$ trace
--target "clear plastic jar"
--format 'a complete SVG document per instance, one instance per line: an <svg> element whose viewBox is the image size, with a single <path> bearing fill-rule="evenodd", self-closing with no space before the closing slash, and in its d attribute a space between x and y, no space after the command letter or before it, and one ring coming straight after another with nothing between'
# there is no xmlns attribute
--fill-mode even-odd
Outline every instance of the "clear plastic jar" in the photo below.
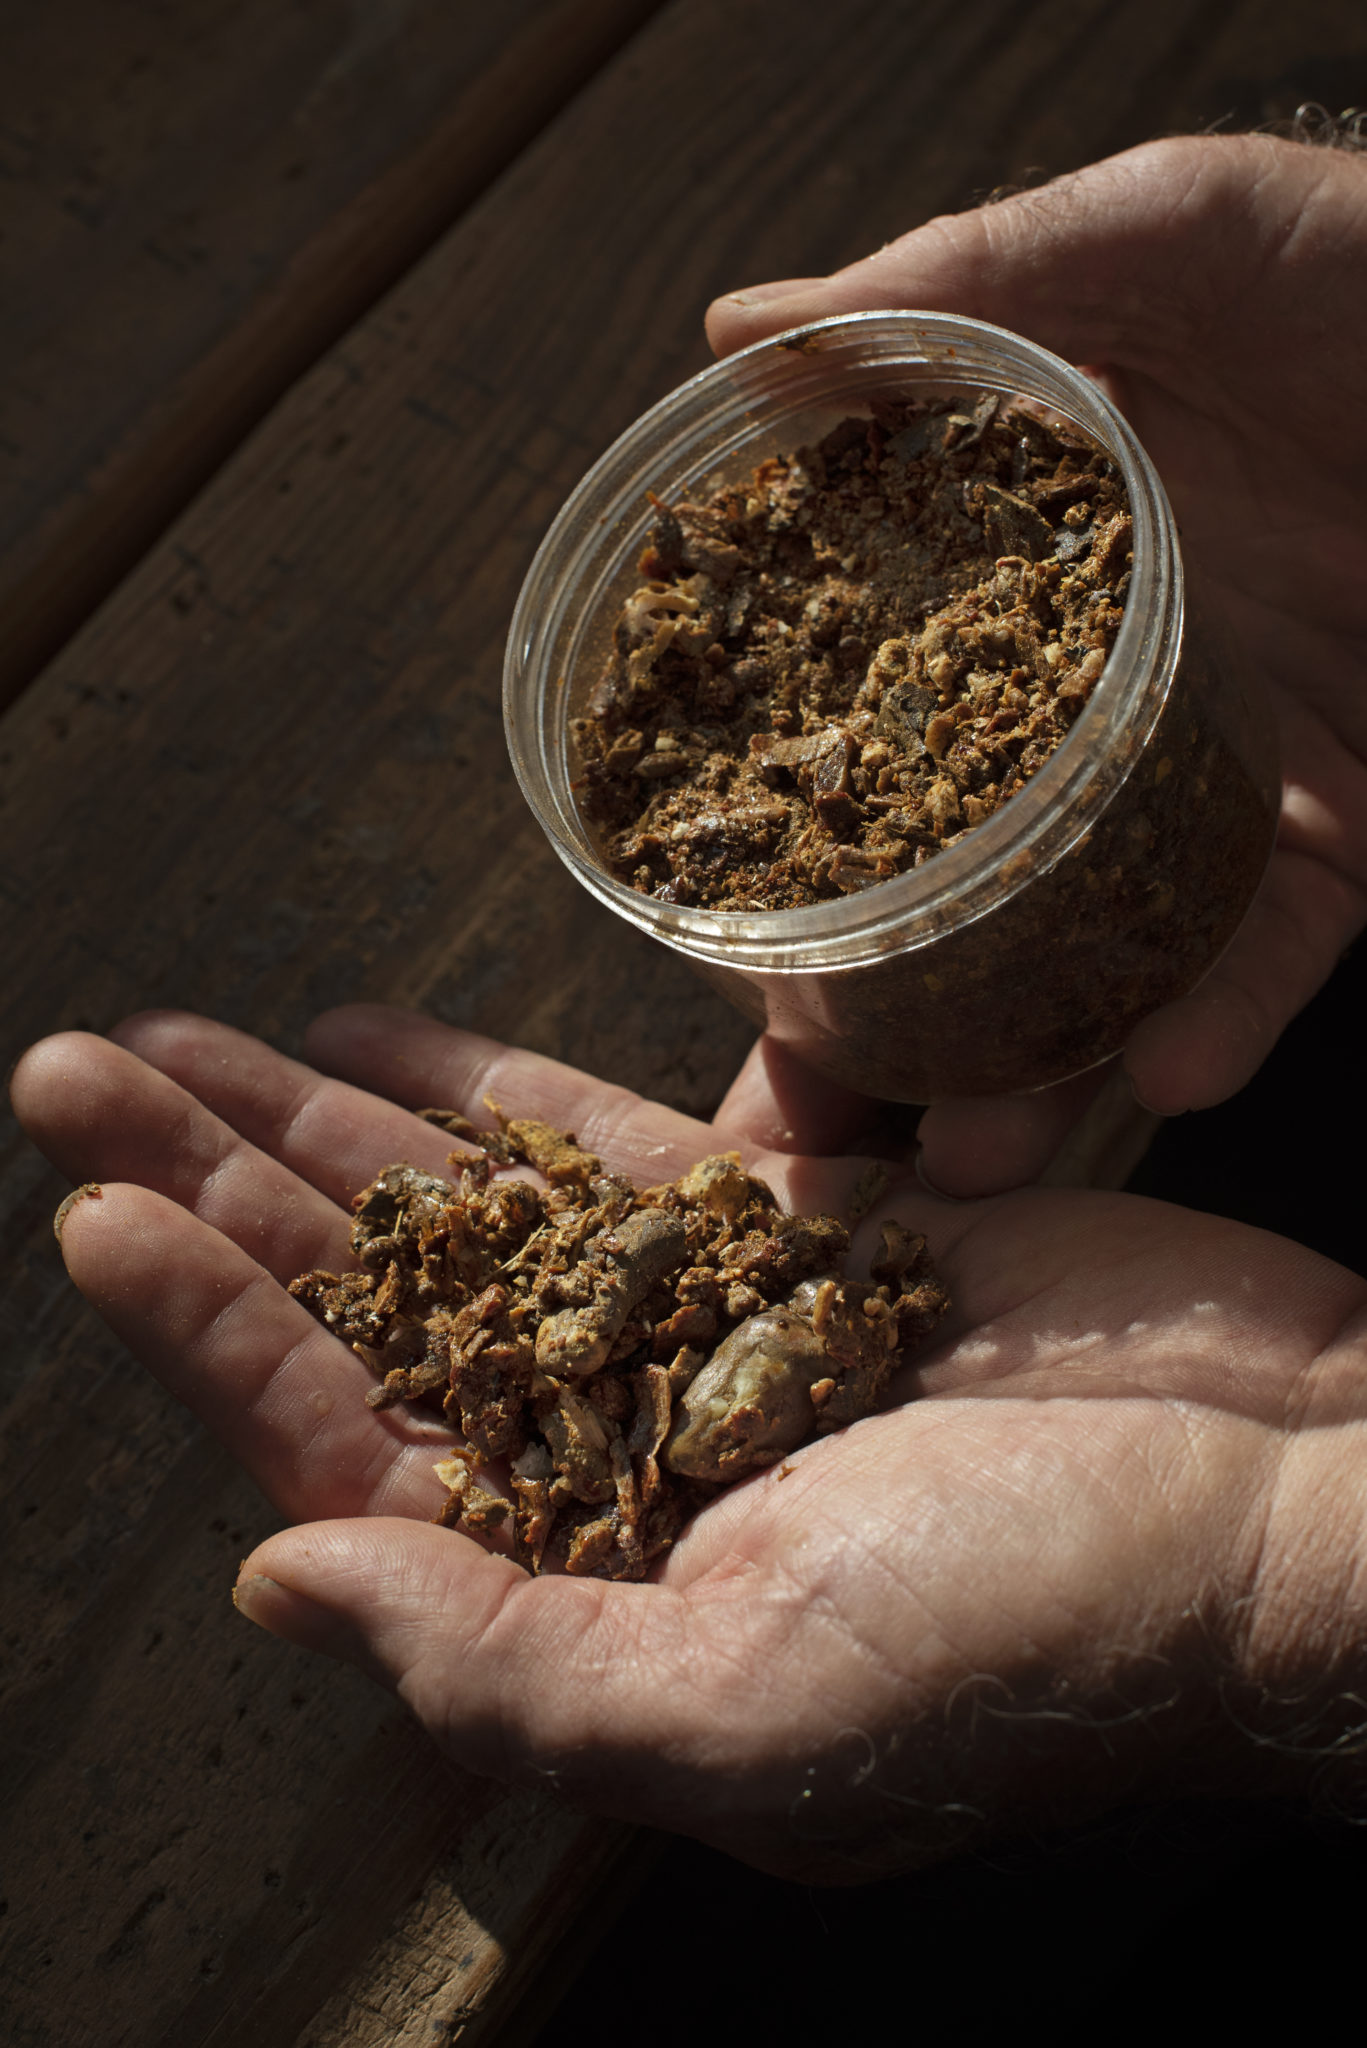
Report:
<svg viewBox="0 0 1367 2048"><path fill-rule="evenodd" d="M1227 945L1254 895L1273 844L1278 784L1268 717L1192 624L1175 524L1158 476L1124 419L1090 380L1049 352L987 323L928 313L852 314L759 344L708 369L649 410L601 459L564 505L531 566L516 609L505 665L505 723L519 785L562 859L600 902L686 957L744 1011L812 1066L865 1093L909 1102L1043 1087L1118 1052L1138 1019L1194 986ZM609 874L576 803L571 725L600 674L621 605L641 580L637 560L656 516L647 492L674 503L747 478L761 459L814 442L872 399L987 392L1032 401L1084 429L1118 464L1131 504L1134 558L1123 620L1104 671L1065 742L1006 804L934 859L852 896L793 909L749 912L698 910L639 893Z"/></svg>

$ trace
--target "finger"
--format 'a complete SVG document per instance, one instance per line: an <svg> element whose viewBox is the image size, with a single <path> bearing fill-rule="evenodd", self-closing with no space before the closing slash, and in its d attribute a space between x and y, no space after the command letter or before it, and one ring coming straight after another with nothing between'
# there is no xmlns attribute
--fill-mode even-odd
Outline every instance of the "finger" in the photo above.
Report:
<svg viewBox="0 0 1367 2048"><path fill-rule="evenodd" d="M491 1122L486 1096L511 1116L535 1116L575 1133L580 1144L641 1184L655 1183L679 1173L715 1147L715 1133L702 1122L648 1102L633 1093L542 1056L443 1025L416 1012L383 1005L358 1004L328 1012L316 1019L305 1038L309 1054L324 1070L416 1108L425 1105L451 1106L479 1121Z"/></svg>
<svg viewBox="0 0 1367 2048"><path fill-rule="evenodd" d="M1213 272L1230 237L1224 232L1201 266L1179 261L1180 250L1205 237L1206 218L1227 219L1249 184L1251 160L1260 166L1272 139L1249 137L1213 150L1203 137L1150 143L987 208L933 220L827 279L804 282L793 292L760 298L743 290L716 301L707 316L709 340L720 355L788 328L847 312L884 308L932 308L996 322L1028 335L1074 362L1115 362L1150 369L1189 337L1194 305L1219 295Z"/></svg>
<svg viewBox="0 0 1367 2048"><path fill-rule="evenodd" d="M1034 1093L985 1098L946 1098L927 1109L918 1128L921 1176L931 1187L956 1199L969 1199L1023 1186L1038 1178L1104 1084L1112 1068L1106 1066Z"/></svg>
<svg viewBox="0 0 1367 2048"><path fill-rule="evenodd" d="M306 1039L310 1055L329 1072L408 1103L446 1103L473 1117L487 1117L484 1097L489 1094L509 1114L533 1114L576 1133L580 1143L642 1187L673 1179L718 1148L719 1130L547 1058L444 1026L416 1013L380 1005L354 1005L317 1018ZM735 1136L748 1168L770 1182L781 1201L798 1213L841 1213L869 1163L864 1160L809 1161L767 1152L743 1135L724 1130L723 1138Z"/></svg>
<svg viewBox="0 0 1367 2048"><path fill-rule="evenodd" d="M342 1207L386 1165L402 1160L440 1174L451 1148L446 1136L390 1100L457 1109L479 1124L493 1122L484 1098L491 1095L510 1114L534 1114L571 1130L611 1168L645 1187L676 1177L719 1146L717 1130L554 1062L389 1006L359 1005L328 1013L311 1027L307 1044L330 1074L286 1057L229 1027L183 1012L146 1012L117 1027L118 1038L213 1109L218 1117ZM843 1214L868 1169L868 1160L790 1161L740 1141L749 1165L794 1212ZM285 1275L284 1257L270 1253L271 1270Z"/></svg>
<svg viewBox="0 0 1367 2048"><path fill-rule="evenodd" d="M874 1148L881 1105L806 1067L779 1041L766 1032L757 1039L715 1115L716 1129L777 1152L821 1155Z"/></svg>
<svg viewBox="0 0 1367 2048"><path fill-rule="evenodd" d="M374 1377L254 1260L177 1204L142 1187L112 1184L68 1209L61 1231L62 1252L72 1278L103 1319L171 1393L201 1418L284 1513L293 1517L362 1513L433 1514L444 1496L431 1466L451 1444L451 1432L406 1408L375 1412L365 1405Z"/></svg>
<svg viewBox="0 0 1367 2048"><path fill-rule="evenodd" d="M1283 797L1277 844L1259 893L1225 954L1195 990L1139 1024L1126 1050L1125 1064L1140 1100L1165 1115L1214 1105L1249 1081L1287 1023L1322 985L1367 918L1367 851L1362 764L1354 750L1327 733L1312 709L1279 692L1275 698L1283 776ZM1267 629L1262 633L1276 655L1292 660L1295 650ZM1351 702L1352 683L1345 678L1341 694ZM1334 675L1326 659L1314 673Z"/></svg>
<svg viewBox="0 0 1367 2048"><path fill-rule="evenodd" d="M286 1281L304 1269L346 1260L350 1217L307 1182L244 1139L174 1081L127 1050L91 1034L70 1032L45 1040L24 1054L12 1078L11 1095L20 1123L58 1169L73 1181L135 1181L176 1203L228 1237L279 1280Z"/></svg>
<svg viewBox="0 0 1367 2048"><path fill-rule="evenodd" d="M1322 984L1363 923L1364 905L1361 889L1314 859L1282 849L1275 854L1262 889L1222 959L1190 994L1156 1012L1136 1028L1123 1058L1139 1100L1164 1116L1211 1106L1227 1098L1251 1079L1285 1027Z"/></svg>
<svg viewBox="0 0 1367 2048"><path fill-rule="evenodd" d="M276 1159L341 1208L349 1208L351 1197L386 1166L401 1161L438 1174L444 1173L453 1142L444 1133L387 1100L330 1079L239 1031L187 1012L144 1012L117 1026L111 1035L141 1060L167 1076L260 1151Z"/></svg>
<svg viewBox="0 0 1367 2048"><path fill-rule="evenodd" d="M798 277L751 285L724 295L714 302L705 315L705 327L709 341L718 356L723 356L745 343L728 339L732 321L749 317L752 309L780 305L785 301L819 292L830 280L823 277ZM780 331L769 327L768 332ZM788 323L780 321L779 327Z"/></svg>

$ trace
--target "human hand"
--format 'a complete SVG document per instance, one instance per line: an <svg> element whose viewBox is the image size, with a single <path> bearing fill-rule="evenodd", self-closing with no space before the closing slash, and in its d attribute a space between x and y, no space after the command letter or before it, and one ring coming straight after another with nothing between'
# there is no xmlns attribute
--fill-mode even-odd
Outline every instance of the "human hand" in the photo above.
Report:
<svg viewBox="0 0 1367 2048"><path fill-rule="evenodd" d="M1233 944L1196 990L1140 1023L1123 1055L1139 1099L1164 1115L1214 1104L1243 1086L1367 918L1367 525L1360 484L1367 458L1367 412L1358 400L1357 339L1367 315L1367 160L1266 137L1177 139L1147 145L979 211L935 220L831 277L758 286L716 301L708 316L709 337L721 355L783 329L857 310L908 306L950 311L1000 323L1099 373L1150 453L1173 501L1193 579L1240 661L1269 685L1280 731L1285 792L1277 848L1262 890ZM926 1175L949 1193L969 1196L1020 1183L1039 1172L1099 1083L1085 1076L1039 1095L933 1105L920 1129ZM765 1053L746 1068L725 1110L735 1124L759 1138L790 1120L776 1115ZM813 1076L804 1107L839 1143L868 1119L869 1109Z"/></svg>
<svg viewBox="0 0 1367 2048"><path fill-rule="evenodd" d="M104 1188L68 1209L61 1244L73 1277L114 1330L215 1431L292 1523L247 1559L238 1595L245 1613L281 1635L359 1664L401 1695L438 1742L476 1771L553 1779L584 1805L699 1836L767 1869L831 1881L879 1875L997 1830L1051 1823L1153 1788L1268 1789L1298 1784L1340 1736L1367 1639L1360 1474L1367 1414L1367 1283L1299 1248L1237 1226L1131 1198L1037 1190L957 1207L898 1186L882 1209L926 1231L956 1300L941 1341L894 1389L898 1404L714 1499L642 1585L540 1577L427 1520L444 1496L431 1468L449 1438L436 1420L365 1405L369 1371L283 1290L297 1271L345 1261L350 1193L396 1157L440 1171L448 1142L410 1110L431 1101L478 1114L484 1092L576 1131L612 1167L647 1182L677 1172L730 1136L536 1057L396 1011L357 1006L319 1019L307 1068L219 1025L171 1013L134 1018L109 1041L73 1032L40 1044L18 1064L12 1094L24 1124L63 1171ZM865 1162L752 1156L793 1208L841 1208ZM1300 1749L1288 1744L1276 1701L1289 1696Z"/></svg>

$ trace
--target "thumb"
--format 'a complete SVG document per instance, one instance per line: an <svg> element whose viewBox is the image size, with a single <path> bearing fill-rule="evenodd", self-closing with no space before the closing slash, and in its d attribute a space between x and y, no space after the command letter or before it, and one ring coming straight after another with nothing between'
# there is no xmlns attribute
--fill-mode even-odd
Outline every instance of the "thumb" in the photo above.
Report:
<svg viewBox="0 0 1367 2048"><path fill-rule="evenodd" d="M234 1601L243 1616L294 1643L355 1664L406 1701L426 1728L465 1768L505 1779L528 1769L543 1773L566 1755L581 1757L593 1797L594 1758L635 1748L652 1716L642 1711L642 1626L647 1592L654 1636L679 1605L667 1587L640 1588L566 1577L531 1578L508 1559L489 1554L469 1538L428 1522L379 1517L307 1524L272 1535L243 1562Z"/></svg>
<svg viewBox="0 0 1367 2048"><path fill-rule="evenodd" d="M356 1665L393 1691L402 1691L424 1654L428 1634L436 1626L453 1645L460 1630L483 1631L524 1574L506 1560L490 1556L468 1540L406 1518L376 1517L307 1523L272 1535L243 1561L233 1593L234 1606L248 1620L297 1645ZM450 1552L453 1542L459 1554L459 1588L454 1584Z"/></svg>
<svg viewBox="0 0 1367 2048"><path fill-rule="evenodd" d="M1216 277L1232 213L1246 213L1257 174L1267 169L1266 151L1285 147L1266 137L1178 138L1144 145L991 206L935 219L823 281L799 281L781 295L743 290L713 302L706 321L713 350L722 355L792 326L847 312L891 308L934 309L987 320L1025 334L1073 362L1107 362L1151 372L1191 342L1191 326L1222 303ZM1226 232L1213 241L1209 230L1217 219Z"/></svg>

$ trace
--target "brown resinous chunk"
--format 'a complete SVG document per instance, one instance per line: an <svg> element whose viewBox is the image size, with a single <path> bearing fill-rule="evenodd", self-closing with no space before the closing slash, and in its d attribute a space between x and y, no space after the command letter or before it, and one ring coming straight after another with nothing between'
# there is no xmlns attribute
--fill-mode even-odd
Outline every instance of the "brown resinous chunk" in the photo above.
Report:
<svg viewBox="0 0 1367 2048"><path fill-rule="evenodd" d="M436 1408L462 1437L437 1468L450 1492L438 1520L484 1538L511 1537L513 1557L534 1572L552 1558L568 1572L637 1579L713 1491L781 1460L810 1437L839 1428L874 1410L897 1363L934 1328L948 1301L920 1238L889 1222L868 1284L844 1277L849 1234L835 1218L787 1216L734 1152L704 1159L677 1181L639 1191L550 1125L500 1116L498 1130L482 1131L455 1112L429 1110L423 1117L480 1149L450 1156L451 1180L402 1164L388 1167L355 1198L352 1243L361 1271L303 1274L289 1290L368 1363L378 1382L367 1398L378 1409L403 1401ZM493 1178L492 1166L522 1160L546 1176L547 1187Z"/></svg>

